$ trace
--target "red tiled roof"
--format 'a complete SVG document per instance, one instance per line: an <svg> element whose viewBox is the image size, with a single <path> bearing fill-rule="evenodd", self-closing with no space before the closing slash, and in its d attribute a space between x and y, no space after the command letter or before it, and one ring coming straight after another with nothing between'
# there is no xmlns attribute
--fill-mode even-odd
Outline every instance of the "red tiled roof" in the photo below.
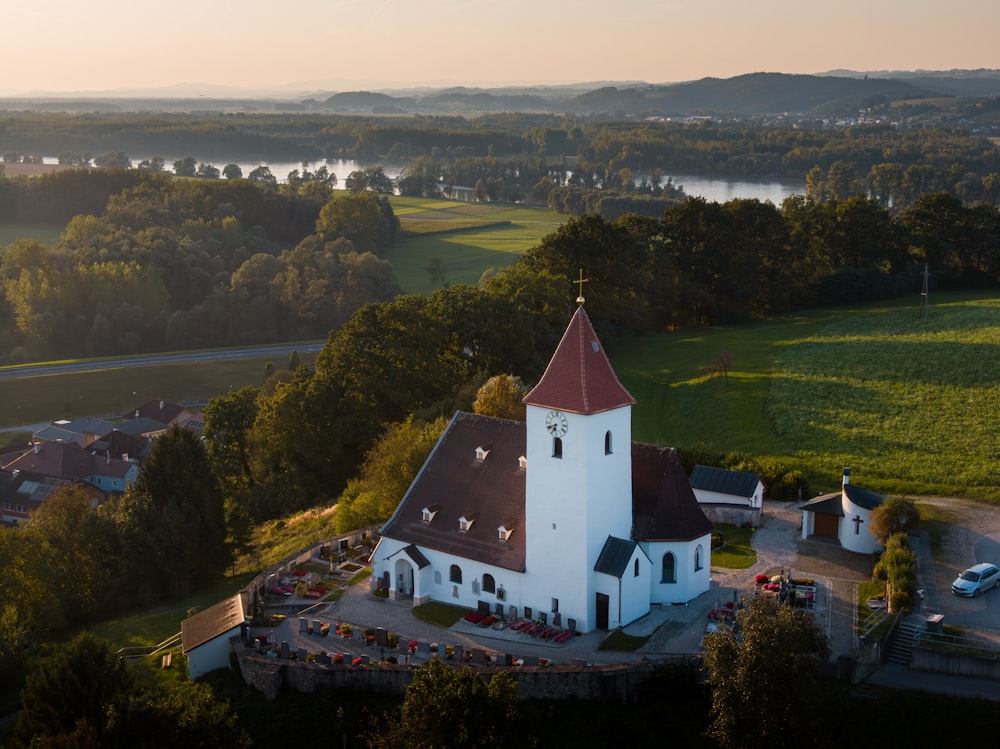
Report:
<svg viewBox="0 0 1000 749"><path fill-rule="evenodd" d="M635 403L635 400L618 379L598 339L587 314L581 305L577 310L540 380L523 400L525 404L583 414L592 414Z"/></svg>

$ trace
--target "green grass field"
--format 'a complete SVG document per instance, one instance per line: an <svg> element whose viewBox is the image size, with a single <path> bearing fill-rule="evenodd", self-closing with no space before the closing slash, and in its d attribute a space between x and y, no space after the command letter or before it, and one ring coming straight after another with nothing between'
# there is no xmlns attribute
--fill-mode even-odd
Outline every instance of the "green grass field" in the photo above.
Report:
<svg viewBox="0 0 1000 749"><path fill-rule="evenodd" d="M441 285L439 281L432 281L427 269L432 258L439 258L444 264L445 282L451 285L458 283L477 284L484 270L488 268L498 269L511 264L526 250L538 245L543 237L553 232L570 217L542 208L493 204L480 204L434 199L392 197L392 207L400 220L402 235L385 255L393 264L400 283L405 292L427 294Z"/></svg>
<svg viewBox="0 0 1000 749"><path fill-rule="evenodd" d="M66 225L60 224L13 222L0 222L0 250L22 238L30 238L48 246L54 244L59 238Z"/></svg>
<svg viewBox="0 0 1000 749"><path fill-rule="evenodd" d="M0 430L62 418L71 419L86 416L120 415L137 404L156 399L174 402L206 402L211 397L249 385L260 385L264 378L264 366L271 360L279 369L286 365L287 359L262 358L258 359L221 360L209 363L181 364L125 368L116 370L42 376L0 381ZM301 354L300 361L310 365L315 357Z"/></svg>
<svg viewBox="0 0 1000 749"><path fill-rule="evenodd" d="M1000 298L939 295L925 322L918 318L918 298L857 308L813 311L803 315L731 328L681 332L643 338L610 353L621 379L638 401L632 418L636 440L721 453L740 451L776 460L807 473L815 491L836 488L844 465L852 467L856 483L877 491L896 494L958 495L1000 502L1000 452L997 421L1000 409ZM722 349L733 354L728 382L710 364Z"/></svg>

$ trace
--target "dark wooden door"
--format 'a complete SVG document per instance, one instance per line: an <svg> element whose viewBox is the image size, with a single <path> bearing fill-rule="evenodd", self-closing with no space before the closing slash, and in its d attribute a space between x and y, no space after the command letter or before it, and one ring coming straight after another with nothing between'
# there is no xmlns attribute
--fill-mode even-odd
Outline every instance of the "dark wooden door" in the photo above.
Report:
<svg viewBox="0 0 1000 749"><path fill-rule="evenodd" d="M819 537L834 539L839 539L839 516L817 513L815 513L814 534Z"/></svg>
<svg viewBox="0 0 1000 749"><path fill-rule="evenodd" d="M596 595L596 629L608 630L609 626L609 595L598 593Z"/></svg>

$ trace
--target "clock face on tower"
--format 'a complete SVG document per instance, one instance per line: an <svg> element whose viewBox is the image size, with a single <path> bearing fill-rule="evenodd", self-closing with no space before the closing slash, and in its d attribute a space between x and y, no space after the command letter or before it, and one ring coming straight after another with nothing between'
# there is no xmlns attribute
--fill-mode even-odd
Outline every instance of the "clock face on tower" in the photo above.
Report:
<svg viewBox="0 0 1000 749"><path fill-rule="evenodd" d="M564 436L568 429L568 422L565 414L557 410L552 410L546 416L545 421L546 429L553 437L560 438Z"/></svg>

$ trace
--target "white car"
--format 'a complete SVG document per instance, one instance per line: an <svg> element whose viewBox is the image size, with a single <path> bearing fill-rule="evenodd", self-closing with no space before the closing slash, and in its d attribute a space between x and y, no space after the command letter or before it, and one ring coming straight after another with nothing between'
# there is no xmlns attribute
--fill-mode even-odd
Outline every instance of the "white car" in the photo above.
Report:
<svg viewBox="0 0 1000 749"><path fill-rule="evenodd" d="M1000 568L993 564L985 563L980 563L964 571L952 584L952 592L956 595L971 597L978 597L980 593L995 587L1000 587Z"/></svg>

